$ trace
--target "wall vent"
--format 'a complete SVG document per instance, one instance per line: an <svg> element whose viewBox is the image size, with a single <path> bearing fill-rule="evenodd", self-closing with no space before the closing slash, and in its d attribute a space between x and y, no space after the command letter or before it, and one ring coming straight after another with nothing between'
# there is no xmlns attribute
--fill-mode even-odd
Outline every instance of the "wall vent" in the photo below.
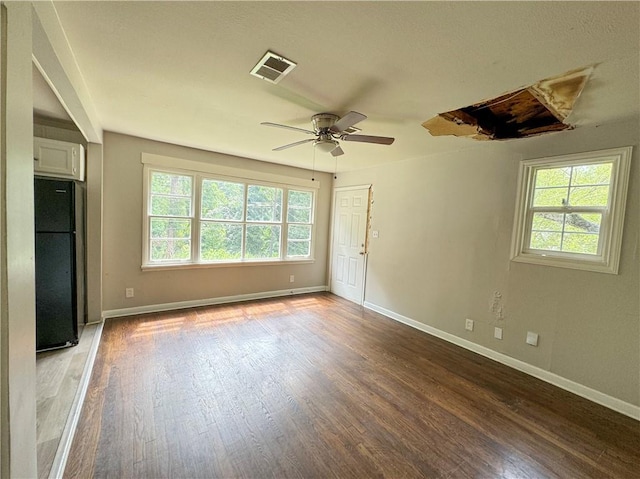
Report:
<svg viewBox="0 0 640 479"><path fill-rule="evenodd" d="M253 68L250 73L252 75L272 83L277 83L295 68L297 64L271 51L268 51L257 64Z"/></svg>

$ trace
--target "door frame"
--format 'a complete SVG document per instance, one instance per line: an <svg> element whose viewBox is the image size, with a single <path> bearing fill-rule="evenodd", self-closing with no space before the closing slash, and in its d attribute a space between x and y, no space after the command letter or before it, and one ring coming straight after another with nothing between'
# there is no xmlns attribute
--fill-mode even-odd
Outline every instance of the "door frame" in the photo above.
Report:
<svg viewBox="0 0 640 479"><path fill-rule="evenodd" d="M365 188L369 190L367 208L367 219L365 229L365 238L363 275L362 288L359 305L363 305L365 296L367 272L368 258L369 235L372 191L372 184L361 184L359 185L354 185L335 187L332 190L331 208L330 229L330 239L328 265L328 281L327 290L332 292L333 266L334 234L334 229L336 198L337 192L356 190Z"/></svg>

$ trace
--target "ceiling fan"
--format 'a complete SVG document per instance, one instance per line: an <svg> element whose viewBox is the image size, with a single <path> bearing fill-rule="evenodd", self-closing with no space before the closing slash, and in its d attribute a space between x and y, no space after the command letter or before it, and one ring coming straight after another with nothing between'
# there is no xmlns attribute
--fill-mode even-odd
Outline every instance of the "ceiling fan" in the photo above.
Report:
<svg viewBox="0 0 640 479"><path fill-rule="evenodd" d="M358 130L350 127L368 118L364 115L355 111L351 111L341 118L335 114L327 113L320 113L312 116L313 131L305 129L269 122L261 122L262 125L287 129L296 131L311 135L315 137L303 140L272 149L278 151L311 142L313 143L315 147L324 152L330 152L334 157L344 154L338 140L371 143L376 144L389 145L393 143L396 138L355 134L353 132Z"/></svg>

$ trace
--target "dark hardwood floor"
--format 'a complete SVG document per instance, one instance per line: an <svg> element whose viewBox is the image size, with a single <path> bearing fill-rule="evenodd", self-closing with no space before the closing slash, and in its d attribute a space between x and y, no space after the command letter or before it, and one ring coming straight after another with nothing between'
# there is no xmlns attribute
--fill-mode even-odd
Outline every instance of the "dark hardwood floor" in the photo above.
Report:
<svg viewBox="0 0 640 479"><path fill-rule="evenodd" d="M420 477L435 478L640 478L640 423L557 388L328 294L309 295L116 319L106 322L91 381L64 477L163 478L244 478L293 477L316 478Z"/></svg>

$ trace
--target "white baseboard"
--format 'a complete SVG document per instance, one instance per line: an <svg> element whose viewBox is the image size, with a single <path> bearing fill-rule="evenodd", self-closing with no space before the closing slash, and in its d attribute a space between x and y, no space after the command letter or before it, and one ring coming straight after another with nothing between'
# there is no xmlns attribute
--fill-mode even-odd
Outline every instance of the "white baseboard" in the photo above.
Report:
<svg viewBox="0 0 640 479"><path fill-rule="evenodd" d="M271 291L243 294L231 296L168 303L140 306L128 308L110 310L106 310L102 312L103 319L134 315L138 314L151 313L213 305L245 301L260 299L264 299L302 294L329 291L327 286L295 288L285 290Z"/></svg>
<svg viewBox="0 0 640 479"><path fill-rule="evenodd" d="M626 402L565 378L556 374L469 341L394 312L378 305L365 301L364 307L419 330L491 359L561 388L637 420L640 420L640 407Z"/></svg>
<svg viewBox="0 0 640 479"><path fill-rule="evenodd" d="M86 394L89 384L101 337L104 323L91 323L97 325L87 357L81 378L68 415L49 475L49 479L57 479L63 477L64 472L75 433Z"/></svg>

